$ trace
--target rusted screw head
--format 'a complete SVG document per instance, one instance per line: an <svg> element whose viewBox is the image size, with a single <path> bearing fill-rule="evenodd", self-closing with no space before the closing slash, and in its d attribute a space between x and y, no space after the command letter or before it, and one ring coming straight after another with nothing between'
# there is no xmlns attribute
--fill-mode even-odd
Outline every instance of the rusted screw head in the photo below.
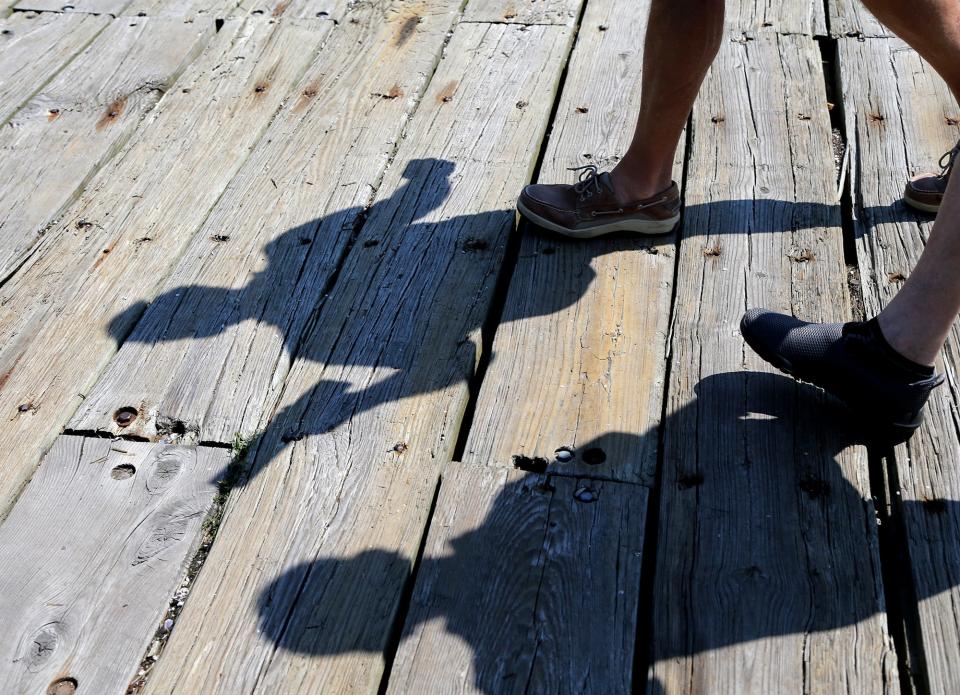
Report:
<svg viewBox="0 0 960 695"><path fill-rule="evenodd" d="M113 416L114 422L121 427L126 427L133 423L138 415L137 409L132 407L123 407L116 411Z"/></svg>

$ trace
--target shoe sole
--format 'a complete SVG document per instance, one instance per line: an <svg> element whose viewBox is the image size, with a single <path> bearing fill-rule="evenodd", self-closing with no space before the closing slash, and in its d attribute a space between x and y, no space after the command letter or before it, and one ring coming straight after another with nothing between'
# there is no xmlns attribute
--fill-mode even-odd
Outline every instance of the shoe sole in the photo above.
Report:
<svg viewBox="0 0 960 695"><path fill-rule="evenodd" d="M909 194L904 194L903 199L906 204L913 208L924 212L933 213L938 213L940 206L922 202L914 199L909 196Z"/></svg>
<svg viewBox="0 0 960 695"><path fill-rule="evenodd" d="M680 213L664 220L642 220L634 219L612 222L580 230L566 228L532 212L518 199L516 208L526 219L540 227L567 237L578 239L589 239L617 232L629 232L646 236L654 236L667 234L675 230L680 220Z"/></svg>
<svg viewBox="0 0 960 695"><path fill-rule="evenodd" d="M745 341L758 356L782 373L796 380L813 385L843 404L850 411L854 421L861 430L871 433L877 444L894 445L902 443L910 439L923 422L923 410L913 422L907 423L892 422L879 424L875 421L868 420L854 405L837 395L831 390L815 382L809 381L795 373L790 362L778 355L768 355L755 346L744 336Z"/></svg>

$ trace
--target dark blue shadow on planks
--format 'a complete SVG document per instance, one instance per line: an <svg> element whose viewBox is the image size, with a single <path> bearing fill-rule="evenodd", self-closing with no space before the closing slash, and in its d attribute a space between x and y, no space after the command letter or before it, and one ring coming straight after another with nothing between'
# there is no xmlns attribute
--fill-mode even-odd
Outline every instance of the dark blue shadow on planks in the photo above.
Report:
<svg viewBox="0 0 960 695"><path fill-rule="evenodd" d="M462 325L433 326L425 313L397 326L389 343L371 345L356 333L356 349L313 352L302 324L292 326L292 309L278 293L277 277L298 277L307 255L322 247L322 219L287 231L265 248L268 264L240 289L197 286L181 286L158 297L132 335L126 335L146 307L135 305L113 320L110 331L117 341L158 342L216 335L228 325L252 319L283 331L289 357L342 366L390 367L395 374L356 392L348 382L320 381L297 401L274 415L243 485L291 441L331 431L377 405L444 389L471 378L476 359L472 342L449 343L482 326L487 317L472 309L481 287L464 288L464 296L448 298L464 305ZM863 509L864 499L843 478L833 457L856 440L815 390L782 377L746 372L712 376L699 383L696 401L670 416L666 424L666 462L661 482L698 499L691 517L672 520L698 534L710 534L699 515L743 514L710 483L718 476L729 476L737 466L759 467L823 514ZM788 575L778 574L777 566L810 567L811 560L828 551L814 529L798 529L799 518L772 518L759 522L784 526L741 540L750 559L726 569L724 600L701 601L688 595L678 605L641 606L641 611L659 610L656 624L687 620L685 628L672 631L683 643L669 643L667 633L653 629L654 641L640 646L656 661L778 635L813 633L856 623L874 615L883 601L863 586L862 567L845 565L855 554L830 558L834 566ZM259 599L262 632L282 649L314 654L385 651L393 625L398 587L410 584L410 559L374 549L351 558L324 558L293 568L276 579ZM422 559L444 575L469 568L476 580L457 587L458 597L436 615L460 638L475 646L476 688L490 694L522 689L524 664L509 664L509 639L499 653L485 653L473 638L489 628L507 635L536 634L538 616L516 614L511 625L487 626L475 607L483 605L484 575L512 572L517 559L499 543L506 534L496 501L484 525L452 543L452 557ZM513 222L513 210L502 210L433 222L418 221L440 208L451 191L454 163L429 158L408 164L404 186L377 206L415 207L410 222L381 243L399 243L413 235L427 243L442 242L458 253L492 253L493 249L463 237L466 230L489 229L490 238L502 241ZM837 206L772 200L733 200L688 207L684 215L710 234L780 232L839 223ZM509 304L500 319L501 323L555 313L579 300L595 275L586 261L576 273L575 292L546 293L520 316ZM609 433L579 449L638 450L617 439L658 438L657 430L641 434ZM860 211L869 222L916 221L916 215L900 205ZM355 589L359 586L382 586L377 605L356 606L357 619L342 624L342 601L379 594ZM588 243L599 253L644 248L650 241L618 237ZM960 567L936 573L942 583L926 587L922 598L945 591L960 581ZM919 512L958 518L958 502L934 499ZM420 369L424 345L435 355L440 345L451 357L440 369ZM753 444L739 456L718 451L717 438ZM671 461L685 445L693 455L693 469L671 470ZM722 564L709 544L700 547L699 562ZM360 208L334 214L351 225L365 213ZM302 293L301 299L320 305L324 287ZM282 597L297 596L294 611L316 619L291 621L290 602ZM789 606L781 611L746 610L757 603ZM684 513L664 506L671 496L664 494L659 516ZM757 490L743 489L742 503L757 495ZM414 274L442 271L423 267L408 269ZM503 505L519 492L503 490ZM804 440L815 455L800 456ZM273 297L266 304L251 299L265 294ZM310 634L294 629L309 622ZM765 542L785 538L796 543ZM374 244L366 252L381 253Z"/></svg>

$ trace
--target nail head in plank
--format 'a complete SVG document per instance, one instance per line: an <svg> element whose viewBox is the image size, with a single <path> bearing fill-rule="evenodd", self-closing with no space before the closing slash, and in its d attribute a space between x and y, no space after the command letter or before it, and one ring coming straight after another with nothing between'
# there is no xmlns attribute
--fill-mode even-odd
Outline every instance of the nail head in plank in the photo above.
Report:
<svg viewBox="0 0 960 695"><path fill-rule="evenodd" d="M844 39L838 43L847 127L852 154L855 227L864 299L868 315L876 314L890 301L915 266L933 229L933 216L914 213L900 200L906 178L925 171L938 171L937 160L960 139L960 109L945 83L919 55L900 40L859 41ZM894 459L901 489L893 510L905 527L911 573L919 605L920 641L926 664L926 677L932 692L953 692L960 686L960 615L955 607L960 603L960 446L956 425L958 402L955 386L960 354L960 332L955 324L949 335L937 369L947 373L947 384L933 392L925 413L925 423L909 442L896 448ZM936 233L952 233L949 228Z"/></svg>
<svg viewBox="0 0 960 695"><path fill-rule="evenodd" d="M149 692L258 687L269 691L376 692L389 632L424 529L441 462L450 460L458 422L468 397L467 382L475 366L474 347L462 340L484 317L503 243L513 224L512 198L532 168L572 37L564 27L460 24L453 37L378 194L378 200L358 240L287 381L284 399L258 450L249 482L233 500L207 563L178 628L166 650ZM337 565L309 566L315 559L351 557L365 552L357 574L331 575ZM479 234L490 241L486 253L468 252L463 243ZM388 256L377 260L363 243L376 234ZM522 98L529 102L523 110L514 105ZM395 274L412 272L402 282Z"/></svg>
<svg viewBox="0 0 960 695"><path fill-rule="evenodd" d="M157 438L171 419L185 423L185 428L199 441L230 443L237 431L248 436L264 426L283 386L283 379L309 318L338 267L354 229L378 184L436 65L459 5L453 0L433 0L412 10L402 3L372 11L361 23L340 23L295 92L205 222L155 300L72 420L71 429ZM147 394L151 403L139 418L119 426L112 414L123 404L137 402ZM408 36L405 28L412 18L416 29ZM158 368L142 370L145 362Z"/></svg>
<svg viewBox="0 0 960 695"><path fill-rule="evenodd" d="M762 35L744 44L726 42L695 104L672 345L653 608L653 649L650 682L667 693L709 688L720 692L839 691L898 693L895 651L887 627L865 448L844 427L843 412L831 407L816 390L777 374L746 346L736 327L745 308L764 307L819 321L842 321L850 319L839 212L835 199L830 123L824 105L820 53L810 37Z"/></svg>
<svg viewBox="0 0 960 695"><path fill-rule="evenodd" d="M651 239L604 239L570 242L527 225L503 314L493 342L492 361L483 383L464 457L467 462L544 466L557 473L590 475L652 484L656 465L657 427L661 416L674 263L674 235ZM574 177L566 169L593 163L606 170L615 164L631 142L634 122L621 116L638 112L640 102L642 43L650 3L633 0L594 0L589 3L568 68L566 80L539 177L541 183L570 182ZM681 179L684 144L677 151L675 178Z"/></svg>
<svg viewBox="0 0 960 695"><path fill-rule="evenodd" d="M197 545L202 523L216 493L216 479L230 461L227 450L62 436L57 439L24 495L0 528L0 617L6 638L0 644L0 680L8 692L44 692L56 679L73 678L81 691L96 693L123 692L134 674Z"/></svg>
<svg viewBox="0 0 960 695"><path fill-rule="evenodd" d="M0 414L0 440L7 455L0 470L0 516L32 472L41 454L73 412L139 316L157 288L309 65L330 24L246 22L228 21L168 95L160 101L136 139L92 180L81 197L48 233L28 262L0 290ZM147 402L117 404L147 412ZM27 413L18 410L25 402L34 405Z"/></svg>
<svg viewBox="0 0 960 695"><path fill-rule="evenodd" d="M554 692L627 693L631 688L647 488L633 485L526 474L522 472L452 463L445 470L398 651L389 678L388 693L447 692L507 693Z"/></svg>

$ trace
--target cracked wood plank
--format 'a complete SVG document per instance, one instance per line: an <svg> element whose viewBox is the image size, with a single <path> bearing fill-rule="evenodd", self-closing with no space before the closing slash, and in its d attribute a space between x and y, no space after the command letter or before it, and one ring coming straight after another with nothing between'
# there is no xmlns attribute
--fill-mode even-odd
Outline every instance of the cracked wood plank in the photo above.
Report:
<svg viewBox="0 0 960 695"><path fill-rule="evenodd" d="M215 475L229 463L229 452L224 449L193 448L67 436L58 437L29 489L0 528L0 617L6 638L0 644L0 679L7 692L54 692L53 683L73 678L80 692L124 693L197 546L201 525L216 492Z"/></svg>
<svg viewBox="0 0 960 695"><path fill-rule="evenodd" d="M337 282L300 347L278 411L258 447L248 482L230 501L220 533L149 686L148 693L221 690L233 692L377 692L383 668L383 652L423 534L441 463L450 459L476 361L475 340L487 311L506 239L514 224L513 196L531 174L572 36L565 27L459 24L425 94Z"/></svg>
<svg viewBox="0 0 960 695"><path fill-rule="evenodd" d="M123 153L97 174L76 203L46 235L26 263L0 290L0 441L5 455L0 463L0 516L30 476L42 453L71 416L132 327L177 259L311 62L332 23L279 23L228 20L209 46L154 109L149 120Z"/></svg>
<svg viewBox="0 0 960 695"><path fill-rule="evenodd" d="M213 23L187 25L177 20L115 20L90 46L15 114L0 134L0 148L5 162L0 177L0 278L7 278L40 240L46 224L57 217L77 197L90 177L121 149L162 95L214 33Z"/></svg>
<svg viewBox="0 0 960 695"><path fill-rule="evenodd" d="M877 20L867 9L860 0L828 0L828 8L830 32L833 37L896 37L893 33Z"/></svg>
<svg viewBox="0 0 960 695"><path fill-rule="evenodd" d="M435 68L459 7L456 0L431 0L415 8L396 1L339 26L301 82L297 97L288 103L208 217L160 293L71 421L70 429L106 431L152 438L165 435L176 422L190 440L229 443L238 432L249 437L265 426L279 395L290 361L326 285L335 274L362 213L381 180L390 157ZM135 405L140 416L120 428L111 417L119 407Z"/></svg>
<svg viewBox="0 0 960 695"><path fill-rule="evenodd" d="M69 16L29 13L17 13L0 21L0 125L5 125L12 115L91 42L109 23L109 19L82 15Z"/></svg>
<svg viewBox="0 0 960 695"><path fill-rule="evenodd" d="M645 518L648 490L643 487L606 481L576 480L452 462L445 470L399 648L389 678L388 693L456 692L461 693L627 693L631 690Z"/></svg>
<svg viewBox="0 0 960 695"><path fill-rule="evenodd" d="M655 239L607 238L573 243L539 231L527 226L502 316L493 341L491 363L481 388L463 460L483 464L511 465L514 456L543 460L522 465L548 465L552 472L600 476L652 485L656 466L658 427L662 408L666 347L673 279L675 234ZM594 0L589 3L573 54L539 178L542 183L576 180L566 168L593 163L606 170L616 163L630 142L640 99L640 61L649 3L632 0ZM558 462L555 453L563 447L575 452L570 462ZM674 176L680 180L684 147L679 147Z"/></svg>
<svg viewBox="0 0 960 695"><path fill-rule="evenodd" d="M464 12L462 22L473 22L535 24L552 24L573 26L579 16L582 3L578 0L468 0Z"/></svg>
<svg viewBox="0 0 960 695"><path fill-rule="evenodd" d="M822 36L828 34L823 0L739 0L727 3L726 19L727 31L753 32L762 30L773 31L783 34L798 34Z"/></svg>
<svg viewBox="0 0 960 695"><path fill-rule="evenodd" d="M869 493L866 451L845 426L849 416L812 388L776 374L744 344L737 326L746 307L766 307L815 321L849 321L850 313L828 117L818 49L810 37L763 35L742 43L726 42L695 104L673 331L653 609L654 636L648 692L816 692L899 693L896 657L886 623L873 504Z"/></svg>
<svg viewBox="0 0 960 695"><path fill-rule="evenodd" d="M839 50L847 129L852 154L855 226L866 315L876 315L892 298L916 264L932 229L932 216L915 213L900 200L906 178L925 171L938 171L937 160L960 139L960 109L946 85L930 66L901 40L867 41L840 40ZM947 384L933 393L925 414L926 422L909 442L896 448L894 459L901 489L894 511L905 525L909 560L919 605L921 647L926 659L926 674L931 692L953 692L960 688L960 462L960 441L957 426L960 329L954 324L937 368L947 374Z"/></svg>

